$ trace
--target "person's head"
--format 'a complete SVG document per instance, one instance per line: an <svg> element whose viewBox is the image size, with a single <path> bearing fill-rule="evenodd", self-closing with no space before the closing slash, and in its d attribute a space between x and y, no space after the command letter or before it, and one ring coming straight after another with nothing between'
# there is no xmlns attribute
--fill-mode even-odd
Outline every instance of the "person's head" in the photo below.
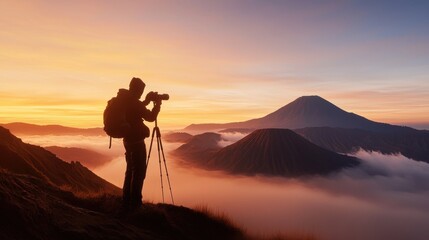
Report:
<svg viewBox="0 0 429 240"><path fill-rule="evenodd" d="M132 95L139 99L143 93L145 87L145 83L139 78L133 77L130 82L129 86L129 90Z"/></svg>

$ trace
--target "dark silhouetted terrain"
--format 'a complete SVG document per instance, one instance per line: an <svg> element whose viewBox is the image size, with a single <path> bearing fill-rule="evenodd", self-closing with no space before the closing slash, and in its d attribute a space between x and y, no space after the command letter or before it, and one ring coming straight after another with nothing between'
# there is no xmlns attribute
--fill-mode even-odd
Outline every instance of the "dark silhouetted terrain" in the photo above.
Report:
<svg viewBox="0 0 429 240"><path fill-rule="evenodd" d="M0 124L2 126L10 130L13 134L18 135L22 134L31 135L73 135L94 136L105 136L106 134L102 128L89 128L83 129L79 128L67 127L59 125L39 125L24 123L17 122L15 123Z"/></svg>
<svg viewBox="0 0 429 240"><path fill-rule="evenodd" d="M80 148L72 147L46 146L45 149L55 154L59 158L67 162L79 162L85 166L91 169L101 166L111 161L112 157L108 156L92 150Z"/></svg>
<svg viewBox="0 0 429 240"><path fill-rule="evenodd" d="M344 153L353 153L360 149L360 148L367 151L377 151L386 154L393 154L400 153L406 157L421 161L429 162L429 132L420 130L409 131L401 133L397 133L375 132L366 130L358 129L330 128L326 127L322 127L318 128L307 128L293 130L315 144L332 151Z"/></svg>
<svg viewBox="0 0 429 240"><path fill-rule="evenodd" d="M25 143L10 133L10 131L0 126L0 169L4 169L14 173L29 175L41 179L58 187L78 193L87 193L94 194L98 193L121 194L120 189L101 178L96 175L88 169L77 162L67 163L57 157L52 153L41 147Z"/></svg>
<svg viewBox="0 0 429 240"><path fill-rule="evenodd" d="M326 127L357 128L375 131L392 132L399 132L411 130L413 128L397 126L388 124L375 122L358 115L343 110L326 100L318 96L304 96L297 99L274 112L263 117L242 122L219 124L193 124L185 128L188 130L195 130L204 131L208 130L233 128L244 129L280 128L293 129L309 127Z"/></svg>
<svg viewBox="0 0 429 240"><path fill-rule="evenodd" d="M206 213L199 212L183 207L161 204L144 204L143 208L131 213L120 213L120 198L113 196L102 196L95 198L76 198L72 193L61 190L41 179L30 176L13 174L0 170L0 239L68 239L72 240L81 239L116 239L121 240L130 239L146 239L150 240L167 239L245 239L244 235L241 230L234 226L225 218L211 216Z"/></svg>
<svg viewBox="0 0 429 240"><path fill-rule="evenodd" d="M195 144L190 145L184 144L174 152L181 156L185 161L189 161L203 168L219 170L248 175L261 174L291 177L318 174L322 175L348 167L356 166L359 162L356 158L338 154L315 145L299 135L292 131L287 129L263 129L257 130L235 143L219 150Z"/></svg>

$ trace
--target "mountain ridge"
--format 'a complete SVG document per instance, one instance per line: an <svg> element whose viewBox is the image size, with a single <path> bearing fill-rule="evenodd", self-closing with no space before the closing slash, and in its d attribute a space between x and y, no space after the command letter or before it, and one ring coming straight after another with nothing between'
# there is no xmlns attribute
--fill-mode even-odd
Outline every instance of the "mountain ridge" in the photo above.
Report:
<svg viewBox="0 0 429 240"><path fill-rule="evenodd" d="M234 128L246 128L250 129L273 128L280 128L293 129L309 127L330 127L357 128L382 132L401 132L415 130L409 127L399 126L383 123L373 121L353 113L345 111L328 101L319 96L314 95L310 96L303 96L298 98L286 105L260 118L256 118L241 122L237 122L217 124L204 123L202 124L191 124L184 129L195 131Z"/></svg>
<svg viewBox="0 0 429 240"><path fill-rule="evenodd" d="M385 154L396 154L400 153L406 157L419 161L429 162L429 132L424 130L419 130L400 133L393 133L377 132L361 129L334 128L326 127L313 127L311 128L294 129L294 131L307 139L311 142L317 145L335 152L348 153L353 153L360 149L367 151L376 151Z"/></svg>
<svg viewBox="0 0 429 240"><path fill-rule="evenodd" d="M60 159L50 152L41 147L25 143L20 139L16 137L6 128L0 127L0 168L19 174L24 174L39 178L60 188L69 190L75 193L89 194L102 194L107 193L115 195L120 195L122 190L98 176L78 162L74 162L68 163Z"/></svg>
<svg viewBox="0 0 429 240"><path fill-rule="evenodd" d="M19 122L14 122L10 123L6 123L0 124L1 126L10 130L13 134L17 135L21 134L36 135L73 135L94 136L101 136L106 135L102 128L78 128L59 125L54 124L50 125L41 125Z"/></svg>

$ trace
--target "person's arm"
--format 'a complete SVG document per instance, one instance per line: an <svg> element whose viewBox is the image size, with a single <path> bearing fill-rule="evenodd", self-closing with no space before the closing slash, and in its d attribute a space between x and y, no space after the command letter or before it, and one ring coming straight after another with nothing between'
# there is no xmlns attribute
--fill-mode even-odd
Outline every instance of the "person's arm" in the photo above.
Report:
<svg viewBox="0 0 429 240"><path fill-rule="evenodd" d="M147 109L145 104L143 102L141 105L141 117L145 120L151 122L155 121L160 111L160 108L161 102L154 102L154 105L151 111Z"/></svg>

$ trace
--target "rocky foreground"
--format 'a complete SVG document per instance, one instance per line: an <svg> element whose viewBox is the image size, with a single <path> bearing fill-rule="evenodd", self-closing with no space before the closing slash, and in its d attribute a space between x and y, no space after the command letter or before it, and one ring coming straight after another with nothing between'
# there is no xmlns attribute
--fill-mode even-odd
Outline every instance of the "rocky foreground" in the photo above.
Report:
<svg viewBox="0 0 429 240"><path fill-rule="evenodd" d="M34 177L9 173L2 171L0 175L0 239L126 239L246 239L242 231L233 225L225 218L212 216L207 213L200 212L183 207L164 204L154 204L146 203L141 209L127 213L120 211L120 198L112 195L107 195L95 197L77 197L70 192L64 191L39 179Z"/></svg>

